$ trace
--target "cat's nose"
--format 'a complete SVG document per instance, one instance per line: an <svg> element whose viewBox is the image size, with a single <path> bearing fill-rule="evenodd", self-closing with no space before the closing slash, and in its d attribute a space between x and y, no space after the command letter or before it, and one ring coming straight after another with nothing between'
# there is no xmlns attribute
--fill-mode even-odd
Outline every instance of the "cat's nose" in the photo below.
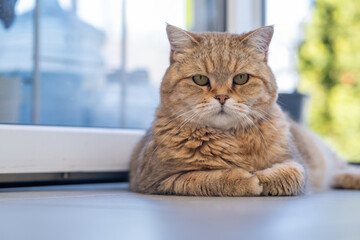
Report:
<svg viewBox="0 0 360 240"><path fill-rule="evenodd" d="M217 96L213 97L219 101L221 105L224 105L226 100L229 99L229 96L224 94L219 94L221 95L215 95Z"/></svg>

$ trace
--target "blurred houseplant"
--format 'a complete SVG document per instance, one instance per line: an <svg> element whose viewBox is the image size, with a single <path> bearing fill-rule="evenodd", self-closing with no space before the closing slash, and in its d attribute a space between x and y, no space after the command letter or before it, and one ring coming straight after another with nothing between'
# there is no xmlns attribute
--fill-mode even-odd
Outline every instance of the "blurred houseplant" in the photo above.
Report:
<svg viewBox="0 0 360 240"><path fill-rule="evenodd" d="M302 80L299 87L300 91L308 93L311 96L309 118L309 125L313 130L327 139L330 144L344 156L351 161L360 161L360 45L360 1L356 0L345 0L341 1L329 0L315 0L311 19L305 27L305 39L299 49L299 69Z"/></svg>

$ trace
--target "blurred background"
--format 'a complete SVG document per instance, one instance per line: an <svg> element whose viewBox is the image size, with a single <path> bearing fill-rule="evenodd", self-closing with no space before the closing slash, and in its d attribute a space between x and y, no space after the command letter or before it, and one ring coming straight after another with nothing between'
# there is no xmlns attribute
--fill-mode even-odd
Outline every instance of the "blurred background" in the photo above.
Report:
<svg viewBox="0 0 360 240"><path fill-rule="evenodd" d="M228 1L216 0L130 0L0 0L0 123L9 124L126 128L148 128L153 120L155 109L159 101L159 85L169 62L169 46L165 31L166 22L191 31L225 31L240 33L265 25L275 25L275 33L270 50L269 63L275 73L281 93L285 96L296 96L306 103L295 105L296 111L305 113L303 122L320 135L343 156L352 161L360 160L360 52L360 1L354 0L258 0Z"/></svg>

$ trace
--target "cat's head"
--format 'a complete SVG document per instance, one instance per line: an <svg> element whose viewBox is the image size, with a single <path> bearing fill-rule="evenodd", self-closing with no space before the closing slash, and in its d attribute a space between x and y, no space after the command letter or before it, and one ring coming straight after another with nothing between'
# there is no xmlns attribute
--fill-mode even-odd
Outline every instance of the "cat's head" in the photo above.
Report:
<svg viewBox="0 0 360 240"><path fill-rule="evenodd" d="M273 33L273 27L264 27L242 35L223 33L194 33L183 30L171 25L167 25L167 32L171 48L170 63L161 85L161 104L171 118L177 118L182 119L184 123L192 123L197 125L224 129L245 127L264 117L277 99L277 85L271 70L267 64L268 50Z"/></svg>

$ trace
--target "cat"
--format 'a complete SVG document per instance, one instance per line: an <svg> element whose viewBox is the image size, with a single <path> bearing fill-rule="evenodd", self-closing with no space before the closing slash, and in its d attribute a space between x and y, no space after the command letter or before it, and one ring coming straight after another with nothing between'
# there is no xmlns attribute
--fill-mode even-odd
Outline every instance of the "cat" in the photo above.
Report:
<svg viewBox="0 0 360 240"><path fill-rule="evenodd" d="M152 125L135 149L131 158L130 169L130 190L137 192L151 194L166 194L200 196L288 196L323 191L331 187L350 189L360 189L360 174L358 170L348 165L323 144L319 137L288 117L277 104L277 87L275 78L267 62L269 46L274 31L272 26L266 26L244 34L214 33L193 33L168 24L167 33L171 48L170 57L170 64L161 83L161 102L157 109L156 117Z"/></svg>

